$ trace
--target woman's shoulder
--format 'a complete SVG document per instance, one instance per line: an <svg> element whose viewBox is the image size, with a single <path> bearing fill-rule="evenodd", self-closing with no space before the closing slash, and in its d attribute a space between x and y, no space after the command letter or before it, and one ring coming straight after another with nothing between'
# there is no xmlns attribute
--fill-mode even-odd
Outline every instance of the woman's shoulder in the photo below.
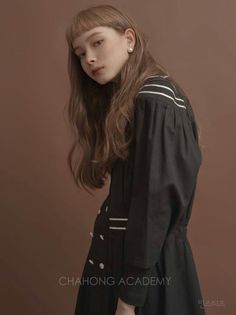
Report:
<svg viewBox="0 0 236 315"><path fill-rule="evenodd" d="M148 77L144 81L142 87L138 91L135 104L135 116L138 121L146 121L153 126L164 121L166 126L168 125L172 130L177 130L179 126L186 128L191 132L191 126L196 132L197 126L195 116L192 106L183 90L182 90L177 82L172 80L168 76L162 77L157 75Z"/></svg>
<svg viewBox="0 0 236 315"><path fill-rule="evenodd" d="M144 80L143 84L137 93L136 97L136 101L142 104L146 103L152 106L161 106L165 107L168 106L172 107L177 110L181 110L182 111L187 109L188 104L188 100L176 82L174 82L167 76L153 75L148 77Z"/></svg>

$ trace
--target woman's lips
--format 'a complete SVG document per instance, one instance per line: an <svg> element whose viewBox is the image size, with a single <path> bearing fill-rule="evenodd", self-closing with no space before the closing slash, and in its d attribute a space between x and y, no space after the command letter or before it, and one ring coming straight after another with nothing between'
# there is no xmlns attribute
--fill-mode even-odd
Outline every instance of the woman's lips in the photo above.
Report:
<svg viewBox="0 0 236 315"><path fill-rule="evenodd" d="M97 75L100 71L101 70L105 67L102 67L100 68L94 72L92 73L95 75Z"/></svg>

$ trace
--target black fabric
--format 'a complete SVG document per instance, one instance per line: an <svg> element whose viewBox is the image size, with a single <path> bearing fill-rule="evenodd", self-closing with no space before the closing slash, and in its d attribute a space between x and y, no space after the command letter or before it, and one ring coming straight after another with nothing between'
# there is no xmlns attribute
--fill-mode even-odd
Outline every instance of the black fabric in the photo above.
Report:
<svg viewBox="0 0 236 315"><path fill-rule="evenodd" d="M136 306L135 311L138 315L154 314L171 315L196 315L205 314L197 272L192 253L191 247L187 238L187 227L191 214L197 182L197 177L202 159L197 137L197 128L193 111L190 104L177 87L172 85L168 79L154 76L148 78L137 96L134 107L135 138L128 161L118 161L112 171L111 182L109 196L102 205L94 226L94 235L82 276L104 276L115 279L114 285L92 286L81 286L79 292L75 311L75 315L87 315L114 314L118 298L129 304ZM99 266L101 261L105 266L103 270ZM96 308L97 304L104 304L100 309ZM101 241L101 234L105 237ZM93 264L89 263L92 258Z"/></svg>

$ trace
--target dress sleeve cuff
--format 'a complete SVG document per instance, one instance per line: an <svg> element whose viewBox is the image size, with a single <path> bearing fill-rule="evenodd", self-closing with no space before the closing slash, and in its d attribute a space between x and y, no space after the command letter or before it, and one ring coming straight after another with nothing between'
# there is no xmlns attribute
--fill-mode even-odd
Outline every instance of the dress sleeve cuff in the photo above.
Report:
<svg viewBox="0 0 236 315"><path fill-rule="evenodd" d="M150 286L150 278L152 273L152 269L151 268L145 269L126 265L125 268L124 273L119 282L118 292L118 296L119 296L121 300L128 304L136 306L143 306L145 302L147 294L148 286L149 284Z"/></svg>

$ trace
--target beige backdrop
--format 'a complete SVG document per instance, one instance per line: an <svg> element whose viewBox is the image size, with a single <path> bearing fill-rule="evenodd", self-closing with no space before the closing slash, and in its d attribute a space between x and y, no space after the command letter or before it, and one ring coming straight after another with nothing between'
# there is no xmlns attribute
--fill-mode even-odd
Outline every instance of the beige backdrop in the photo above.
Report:
<svg viewBox="0 0 236 315"><path fill-rule="evenodd" d="M66 157L71 144L71 136L66 119L65 108L69 93L67 70L67 49L64 36L65 28L74 14L88 5L103 3L98 1L16 1L2 2L1 15L1 131L1 188L1 253L0 257L1 281L1 315L65 315L73 314L78 287L75 281L81 274L91 239L89 235L98 209L108 191L108 184L104 189L95 191L93 197L77 189L66 166ZM201 128L201 141L203 145L203 164L199 174L198 187L189 229L189 238L198 270L207 314L235 315L235 238L233 233L235 218L235 151L234 147L235 97L236 67L235 56L235 2L210 0L134 1L109 2L124 10L134 18L140 27L149 37L149 47L156 59L170 71L190 97Z"/></svg>

